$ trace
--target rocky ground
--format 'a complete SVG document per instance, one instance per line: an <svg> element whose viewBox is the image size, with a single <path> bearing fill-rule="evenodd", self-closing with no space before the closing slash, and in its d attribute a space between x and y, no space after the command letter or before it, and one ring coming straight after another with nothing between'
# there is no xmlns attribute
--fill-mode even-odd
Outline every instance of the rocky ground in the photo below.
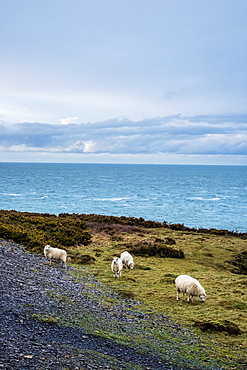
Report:
<svg viewBox="0 0 247 370"><path fill-rule="evenodd" d="M132 369L173 370L220 369L216 364L201 362L191 355L187 361L173 343L189 343L197 340L186 330L173 323L165 316L157 316L145 311L141 311L136 302L122 298L99 282L92 276L83 277L78 280L71 275L72 267L67 271L54 264L50 266L44 257L39 255L28 253L20 246L1 240L0 246L0 369L55 369L59 370L68 369ZM116 340L118 333L130 339L130 345L122 344ZM167 334L165 338L162 331L158 337L159 324ZM105 326L105 333L112 333L112 336L101 336ZM108 305L104 302L106 298L113 303ZM140 340L132 341L132 336ZM175 342L168 338L176 338ZM153 330L156 334L152 335Z"/></svg>

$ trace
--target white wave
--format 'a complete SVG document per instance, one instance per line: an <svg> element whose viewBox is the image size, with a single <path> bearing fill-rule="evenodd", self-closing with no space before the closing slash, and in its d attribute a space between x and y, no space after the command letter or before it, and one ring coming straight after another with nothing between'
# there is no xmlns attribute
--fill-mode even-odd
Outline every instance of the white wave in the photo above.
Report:
<svg viewBox="0 0 247 370"><path fill-rule="evenodd" d="M16 193L0 193L3 195L16 197L21 196L24 194Z"/></svg>
<svg viewBox="0 0 247 370"><path fill-rule="evenodd" d="M100 178L101 181L112 182L116 181L114 179Z"/></svg>
<svg viewBox="0 0 247 370"><path fill-rule="evenodd" d="M126 197L123 197L119 198L101 198L95 199L93 200L100 201L110 201L114 202L115 201L119 201L131 199L131 198Z"/></svg>
<svg viewBox="0 0 247 370"><path fill-rule="evenodd" d="M211 198L195 197L189 197L188 199L192 200L196 200L209 201L215 201L224 199L226 198L217 197Z"/></svg>

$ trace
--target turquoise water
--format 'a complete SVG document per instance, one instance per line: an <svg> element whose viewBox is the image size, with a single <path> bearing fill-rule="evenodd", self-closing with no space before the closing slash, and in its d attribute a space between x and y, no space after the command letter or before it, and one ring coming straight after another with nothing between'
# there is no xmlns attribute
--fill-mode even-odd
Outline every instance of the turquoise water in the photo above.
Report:
<svg viewBox="0 0 247 370"><path fill-rule="evenodd" d="M57 214L62 213L80 213L138 217L142 217L147 220L164 221L172 223L181 223L189 227L227 229L231 231L247 232L247 166L209 166L163 165L131 165L109 164L58 164L24 163L0 163L0 209Z"/></svg>

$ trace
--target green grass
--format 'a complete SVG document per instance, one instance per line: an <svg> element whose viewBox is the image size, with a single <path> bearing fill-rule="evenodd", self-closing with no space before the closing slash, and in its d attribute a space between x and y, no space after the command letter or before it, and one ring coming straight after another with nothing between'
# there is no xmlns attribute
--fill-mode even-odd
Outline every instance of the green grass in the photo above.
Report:
<svg viewBox="0 0 247 370"><path fill-rule="evenodd" d="M246 360L247 342L246 336L247 332L247 297L246 292L247 276L232 273L232 267L227 261L231 260L236 253L243 252L246 248L246 240L232 236L219 236L211 234L175 231L160 228L151 230L147 233L121 233L118 237L101 233L94 233L92 243L83 247L83 254L88 254L95 258L95 263L88 265L87 271L94 274L96 278L112 288L122 296L131 298L142 303L142 308L167 315L178 324L189 329L201 338L204 344L214 350L216 356L224 362L231 361L237 365L228 368L242 368L238 364L238 360L242 361ZM185 258L181 259L175 258L163 258L134 256L135 266L133 270L123 270L122 277L118 279L114 278L110 268L111 261L113 256L119 256L126 247L144 239L167 238L173 238L176 242L176 246L184 252ZM190 302L180 300L176 301L176 292L174 282L175 277L181 274L188 274L198 279L207 292L207 299L203 304L197 300ZM237 325L242 330L242 335L234 336L226 333L208 332L203 333L199 328L195 327L195 322L206 321L219 321L227 320Z"/></svg>
<svg viewBox="0 0 247 370"><path fill-rule="evenodd" d="M49 315L33 314L32 313L32 318L41 322L52 324L54 324L58 323L59 320L56 316L55 318Z"/></svg>
<svg viewBox="0 0 247 370"><path fill-rule="evenodd" d="M73 271L75 279L84 275L92 274L107 286L119 293L120 297L130 298L140 303L140 309L167 316L182 327L200 337L200 344L194 343L184 344L183 352L189 358L193 358L193 351L199 354L201 347L210 349L200 354L202 360L205 355L205 362L218 360L222 365L222 369L244 369L243 361L247 362L247 297L246 293L247 275L232 273L238 269L229 263L236 255L246 251L246 234L241 235L223 230L201 230L189 229L181 225L169 225L133 218L90 215L63 215L34 214L11 211L0 211L1 223L0 237L20 243L32 251L42 252L44 244L49 243L66 248L68 255L68 263L79 267ZM188 274L198 279L207 292L207 300L203 303L198 301L188 302L181 299L177 302L174 278L181 274ZM125 250L134 250L138 249L138 255L133 254L136 267L132 270L124 270L120 279L114 278L110 266L113 257ZM195 323L207 321L219 323L225 320L237 324L243 335L232 335L222 332L202 332L199 327L195 327ZM184 253L185 258L161 258L156 255L148 255L148 245L155 253L157 245L163 247L169 239L174 241L171 247ZM168 333L160 329L162 322L155 328L144 328L148 332L160 339L171 340L176 346L176 331ZM112 338L124 343L129 341L123 336L119 337L107 328L107 323L102 323L102 328L98 330L101 336ZM91 318L89 312L80 318L75 316L75 323L84 326L90 321L97 324L97 318ZM106 305L114 304L102 293L101 302ZM133 338L137 343L141 338L137 332ZM85 245L79 244L82 236L85 240ZM139 253L144 247L146 256ZM95 324L87 329L93 332ZM65 299L60 297L60 303Z"/></svg>

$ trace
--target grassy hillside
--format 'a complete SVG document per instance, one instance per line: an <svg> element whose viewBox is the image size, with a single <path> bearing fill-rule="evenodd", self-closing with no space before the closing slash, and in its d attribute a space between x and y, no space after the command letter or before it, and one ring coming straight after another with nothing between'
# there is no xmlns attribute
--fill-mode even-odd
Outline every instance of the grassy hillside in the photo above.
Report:
<svg viewBox="0 0 247 370"><path fill-rule="evenodd" d="M68 253L68 263L78 267L73 273L79 275L94 274L98 279L116 290L119 294L139 302L142 308L167 315L176 322L194 331L203 338L204 344L214 348L216 357L223 359L227 364L227 358L236 364L228 369L242 369L246 360L247 344L247 315L246 234L239 234L228 232L224 230L201 230L189 229L181 225L171 225L158 223L141 219L93 215L48 215L24 213L12 211L0 211L0 238L5 238L22 244L30 250L42 253L43 245L47 243L65 248ZM175 299L176 295L174 280L179 274L188 274L198 279L207 292L207 301L202 303L197 300L190 302ZM120 279L114 278L110 268L112 257L117 256L124 250L130 251L134 257L136 267L132 270L124 270ZM210 331L202 331L210 327Z"/></svg>
<svg viewBox="0 0 247 370"><path fill-rule="evenodd" d="M247 349L247 296L246 292L247 282L247 276L235 273L240 271L227 261L235 260L236 256L246 250L246 240L235 236L219 236L214 234L183 231L175 231L165 228L149 229L106 224L101 226L93 224L88 226L89 232L92 236L92 242L83 248L79 247L73 249L77 254L79 262L79 255L91 255L91 263L85 270L96 275L99 280L112 287L120 294L140 302L142 307L163 313L178 323L189 328L201 336L207 345L215 348L216 354L219 358L230 359L241 363L234 368L239 369L242 361L247 361L246 353ZM183 300L176 301L176 294L174 279L180 274L188 274L198 279L206 290L207 294L207 302L202 303L197 300L191 303ZM156 244L157 256L143 256L134 254L135 266L134 270L124 270L120 279L114 278L110 268L111 261L113 256L119 256L122 251L127 250L131 252L138 246L152 246ZM166 243L161 241L172 240L176 242L169 247L184 252L184 258L172 258L160 257L158 245L162 248ZM237 325L242 334L238 335L238 331L233 334L229 334L229 323ZM206 324L213 326L212 330L203 332L201 328L195 325Z"/></svg>

